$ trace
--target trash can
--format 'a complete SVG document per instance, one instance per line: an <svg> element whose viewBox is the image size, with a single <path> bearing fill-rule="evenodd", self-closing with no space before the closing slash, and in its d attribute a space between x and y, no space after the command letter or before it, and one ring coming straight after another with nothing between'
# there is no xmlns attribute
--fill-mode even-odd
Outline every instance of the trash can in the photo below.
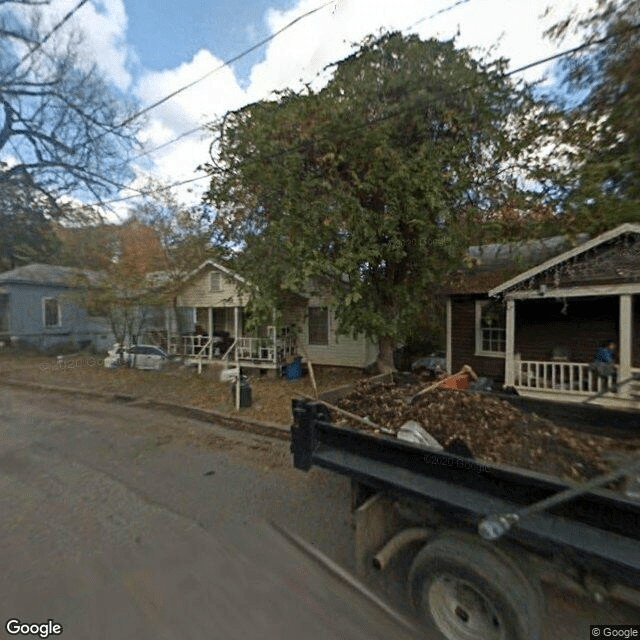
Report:
<svg viewBox="0 0 640 640"><path fill-rule="evenodd" d="M247 408L251 406L252 402L252 393L250 385L246 377L242 376L240 380L240 408ZM231 384L230 388L233 405L235 406L236 400L236 384L235 382Z"/></svg>
<svg viewBox="0 0 640 640"><path fill-rule="evenodd" d="M297 357L286 369L285 375L287 380L293 380L298 379L302 376L302 371L301 358Z"/></svg>

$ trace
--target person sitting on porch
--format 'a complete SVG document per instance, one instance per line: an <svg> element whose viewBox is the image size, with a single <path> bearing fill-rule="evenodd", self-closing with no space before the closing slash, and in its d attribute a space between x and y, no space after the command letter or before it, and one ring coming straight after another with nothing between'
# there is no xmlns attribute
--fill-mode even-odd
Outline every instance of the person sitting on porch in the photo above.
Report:
<svg viewBox="0 0 640 640"><path fill-rule="evenodd" d="M612 390L617 392L616 381L616 369L614 359L614 355L616 348L616 343L613 341L607 341L599 348L590 367L597 373L597 375L608 380L610 377L612 380Z"/></svg>

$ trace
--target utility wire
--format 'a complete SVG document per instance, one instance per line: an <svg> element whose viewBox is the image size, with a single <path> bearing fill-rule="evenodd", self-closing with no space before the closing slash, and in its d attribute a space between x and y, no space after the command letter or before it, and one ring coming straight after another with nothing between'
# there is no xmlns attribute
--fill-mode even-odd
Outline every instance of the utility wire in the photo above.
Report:
<svg viewBox="0 0 640 640"><path fill-rule="evenodd" d="M410 29L425 21L433 18L450 11L461 5L469 3L472 0L458 0L452 4L437 11L428 16L421 18L404 29L405 30Z"/></svg>
<svg viewBox="0 0 640 640"><path fill-rule="evenodd" d="M640 29L640 24L636 24L620 32L610 34L599 39L586 42L576 46L505 72L502 77L509 77L523 72L540 65L571 55L588 48L604 44L614 38ZM229 172L251 162L275 160L283 156L297 151L304 147L306 143L287 148L273 154L259 158L250 158L225 169L224 172ZM348 134L373 125L386 121L413 111L415 106L408 109L399 109L389 114L368 120L353 127L346 132ZM481 81L477 83L460 88L455 91L438 94L440 98L459 94L481 86ZM166 185L159 190L165 190L185 184L209 178L209 174ZM89 206L99 206L129 200L140 196L134 195L94 203ZM328 138L320 138L320 142Z"/></svg>
<svg viewBox="0 0 640 640"><path fill-rule="evenodd" d="M178 141L199 131L206 129L207 124L203 124L180 134L170 140L131 158L129 161L138 159L152 154ZM402 30L406 31L425 21L452 10L461 5L469 3L472 0L457 0L457 1L427 16L421 18L407 27ZM268 41L266 39L263 43L257 44L254 48L260 46ZM240 54L234 59L237 59L245 54ZM316 11L325 6L324 5L314 10ZM296 21L302 18L306 16L300 16ZM209 73L215 73L216 70ZM294 23L290 23L287 27Z"/></svg>
<svg viewBox="0 0 640 640"><path fill-rule="evenodd" d="M197 79L181 87L164 97L130 116L120 124L121 127L125 126L134 120L163 104L177 95L201 82L212 75L265 45L293 26L300 21L316 13L329 5L334 4L336 0L331 0L315 8L300 15L272 34L240 53L227 60L217 67L203 75Z"/></svg>
<svg viewBox="0 0 640 640"><path fill-rule="evenodd" d="M0 84L3 84L7 78L11 76L23 63L37 51L69 20L82 6L86 4L89 0L80 0L77 5L73 8L46 34L44 38L40 41L31 49L4 75L0 81Z"/></svg>

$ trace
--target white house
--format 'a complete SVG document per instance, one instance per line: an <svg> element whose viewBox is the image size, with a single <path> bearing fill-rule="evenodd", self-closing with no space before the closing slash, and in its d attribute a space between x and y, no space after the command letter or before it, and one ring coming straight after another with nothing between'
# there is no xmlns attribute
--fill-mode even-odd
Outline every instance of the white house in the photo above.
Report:
<svg viewBox="0 0 640 640"><path fill-rule="evenodd" d="M273 322L252 333L247 330L247 304L250 297L239 290L247 283L238 275L214 260L207 260L184 278L184 284L177 294L177 305L184 331L179 334L170 333L167 345L170 351L207 362L233 362L237 354L240 365L271 369L277 369L297 356L311 360L313 364L362 368L372 363L377 358L377 345L363 335L356 337L337 335L337 323L328 298L316 296L291 296L289 305L281 311L279 322L274 309Z"/></svg>

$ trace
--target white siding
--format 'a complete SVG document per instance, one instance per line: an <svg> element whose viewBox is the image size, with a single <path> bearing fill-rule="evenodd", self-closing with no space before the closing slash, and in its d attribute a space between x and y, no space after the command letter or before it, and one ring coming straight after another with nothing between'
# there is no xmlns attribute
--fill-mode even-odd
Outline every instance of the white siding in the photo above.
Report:
<svg viewBox="0 0 640 640"><path fill-rule="evenodd" d="M338 324L334 314L330 309L329 316L329 340L327 345L309 345L308 336L308 317L304 308L299 308L295 314L295 322L300 330L298 337L300 343L314 364L336 366L345 366L362 368L370 364L376 359L378 350L377 345L369 340L363 335L359 335L355 339L350 335L342 335L338 336L336 332ZM311 298L307 306L329 306L325 299L318 298ZM293 313L287 315L293 318Z"/></svg>
<svg viewBox="0 0 640 640"><path fill-rule="evenodd" d="M362 368L375 361L378 351L377 344L368 340L362 335L355 338L336 334L337 324L334 313L329 312L329 341L327 345L308 345L308 319L305 307L301 305L284 310L282 315L284 324L295 324L298 329L298 342L314 364L334 366L345 366ZM245 306L247 300L238 296L233 279L221 272L219 293L210 291L210 274L214 266L196 275L192 281L187 284L178 296L177 306L198 308L209 307L226 307ZM315 297L308 300L308 306L331 306L325 298ZM229 315L233 323L233 314ZM200 322L204 328L205 323ZM233 326L230 329L233 334Z"/></svg>
<svg viewBox="0 0 640 640"><path fill-rule="evenodd" d="M244 306L246 302L237 292L234 280L220 271L220 291L210 291L210 273L215 269L212 267L202 271L188 284L184 288L178 296L178 306L185 307L227 307Z"/></svg>

